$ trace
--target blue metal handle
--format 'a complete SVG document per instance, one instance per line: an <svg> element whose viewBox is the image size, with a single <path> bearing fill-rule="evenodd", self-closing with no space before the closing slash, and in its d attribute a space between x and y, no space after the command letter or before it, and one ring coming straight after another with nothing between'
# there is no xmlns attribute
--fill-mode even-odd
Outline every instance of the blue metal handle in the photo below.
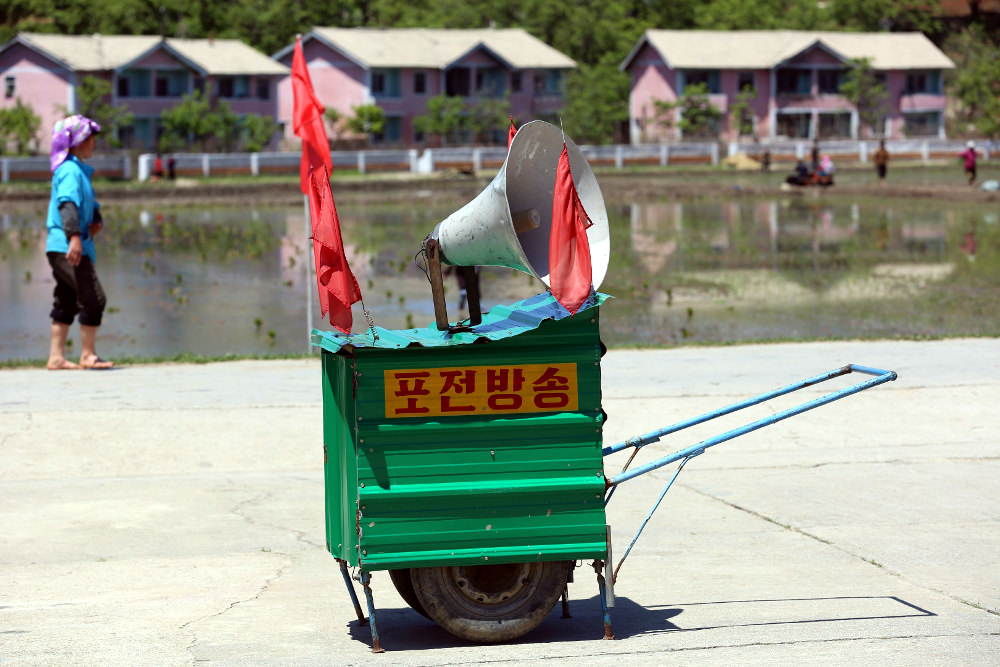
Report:
<svg viewBox="0 0 1000 667"><path fill-rule="evenodd" d="M679 460L690 457L709 447L732 439L785 419L898 378L895 372L852 364L828 372L728 406L607 447L602 450L604 456L633 446L638 448L657 441L664 436L711 420L821 382L854 372L875 376L874 378L753 422L703 441L697 444L610 478L606 483L610 487Z"/></svg>

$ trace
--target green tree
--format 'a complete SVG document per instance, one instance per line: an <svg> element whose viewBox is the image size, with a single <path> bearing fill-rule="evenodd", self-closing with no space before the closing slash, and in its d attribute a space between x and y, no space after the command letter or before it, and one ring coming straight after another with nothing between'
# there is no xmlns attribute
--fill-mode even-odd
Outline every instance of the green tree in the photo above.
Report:
<svg viewBox="0 0 1000 667"><path fill-rule="evenodd" d="M713 0L700 3L695 12L695 26L702 29L727 30L818 29L826 26L826 15L821 5L814 0Z"/></svg>
<svg viewBox="0 0 1000 667"><path fill-rule="evenodd" d="M272 117L255 114L249 114L243 118L241 125L245 150L251 152L258 152L266 148L274 136L277 126Z"/></svg>
<svg viewBox="0 0 1000 667"><path fill-rule="evenodd" d="M466 121L464 104L461 98L442 94L427 99L427 113L416 117L414 121L414 126L418 131L430 136L437 136L445 143L455 139L466 129Z"/></svg>
<svg viewBox="0 0 1000 667"><path fill-rule="evenodd" d="M242 120L231 109L230 105L224 100L218 100L211 111L209 119L212 127L211 131L212 139L208 142L210 146L214 144L224 152L230 152L234 150L241 134Z"/></svg>
<svg viewBox="0 0 1000 667"><path fill-rule="evenodd" d="M14 106L0 110L0 153L4 150L8 143L13 141L16 155L24 155L29 154L32 140L37 139L37 133L41 123L40 117L36 114L31 106L23 103L20 98L16 98Z"/></svg>
<svg viewBox="0 0 1000 667"><path fill-rule="evenodd" d="M946 49L958 66L950 75L948 85L950 97L956 101L956 119L967 126L971 125L981 133L991 138L1000 138L1000 47L986 36L983 30L977 27L972 27L953 37L946 44Z"/></svg>
<svg viewBox="0 0 1000 667"><path fill-rule="evenodd" d="M240 120L225 101L221 101L213 108L197 89L194 93L184 96L181 102L161 112L160 119L161 134L159 145L161 151L168 152L186 149L203 150L211 150L215 149L232 150L240 133Z"/></svg>
<svg viewBox="0 0 1000 667"><path fill-rule="evenodd" d="M630 82L628 74L618 70L619 59L614 55L609 55L596 65L582 65L567 77L567 102L563 112L563 119L566 132L578 142L592 144L602 144L627 141L628 103Z"/></svg>
<svg viewBox="0 0 1000 667"><path fill-rule="evenodd" d="M749 136L754 134L754 116L752 110L752 102L756 99L758 92L753 86L745 86L735 97L733 102L730 106L730 115L732 127L737 131L737 138L744 136Z"/></svg>
<svg viewBox="0 0 1000 667"><path fill-rule="evenodd" d="M348 128L353 132L357 134L363 134L367 137L380 134L383 132L385 125L385 119L384 112L381 107L373 104L366 104L352 107L353 116L347 119Z"/></svg>
<svg viewBox="0 0 1000 667"><path fill-rule="evenodd" d="M873 136L881 135L886 115L888 111L889 95L885 85L872 68L870 59L862 58L848 61L848 69L839 88L840 93L857 108L859 118Z"/></svg>
<svg viewBox="0 0 1000 667"><path fill-rule="evenodd" d="M921 31L927 33L936 33L943 27L940 18L935 15L935 3L929 3L924 0L832 0L827 3L826 10L831 27L842 30L875 32L880 31Z"/></svg>
<svg viewBox="0 0 1000 667"><path fill-rule="evenodd" d="M501 135L505 143L506 139L506 130L509 126L510 106L507 98L479 97L471 106L466 117L467 126L476 142L482 144L495 143Z"/></svg>
<svg viewBox="0 0 1000 667"><path fill-rule="evenodd" d="M654 112L659 122L666 127L671 127L675 124L682 132L685 137L699 137L703 138L717 136L718 132L718 120L722 117L722 112L712 104L709 97L707 84L703 83L686 85L683 92L676 101L672 102L661 100L654 100ZM680 110L681 119L675 122L676 110Z"/></svg>
<svg viewBox="0 0 1000 667"><path fill-rule="evenodd" d="M108 102L111 94L111 85L109 81L92 76L86 76L81 79L77 92L80 113L98 122L102 128L100 140L110 146L117 148L121 143L119 139L119 130L132 124L134 115L124 106L113 106Z"/></svg>

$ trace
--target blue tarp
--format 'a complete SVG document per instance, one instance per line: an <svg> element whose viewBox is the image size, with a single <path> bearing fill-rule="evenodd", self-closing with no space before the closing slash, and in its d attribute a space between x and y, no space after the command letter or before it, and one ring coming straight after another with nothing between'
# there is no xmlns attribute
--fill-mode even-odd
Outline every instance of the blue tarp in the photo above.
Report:
<svg viewBox="0 0 1000 667"><path fill-rule="evenodd" d="M544 320L558 320L572 316L548 291L510 305L498 305L483 315L482 322L470 331L454 333L438 330L435 324L417 329L390 330L377 327L378 340L373 340L372 331L348 335L337 332L313 330L311 340L312 344L330 352L336 352L346 345L371 348L398 349L414 346L435 347L470 344L483 339L500 340L536 329ZM600 305L610 296L596 292L581 308L579 313Z"/></svg>

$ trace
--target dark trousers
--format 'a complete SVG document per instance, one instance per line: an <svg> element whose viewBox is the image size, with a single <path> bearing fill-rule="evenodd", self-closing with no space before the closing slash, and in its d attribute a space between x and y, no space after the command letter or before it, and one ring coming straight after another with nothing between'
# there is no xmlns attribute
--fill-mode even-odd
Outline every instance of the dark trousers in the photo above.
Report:
<svg viewBox="0 0 1000 667"><path fill-rule="evenodd" d="M53 321L67 325L71 324L78 313L80 325L100 326L106 303L105 294L96 274L93 264L88 256L82 256L79 264L74 268L67 260L64 253L48 252L47 257L56 282L53 299L53 306L50 316Z"/></svg>

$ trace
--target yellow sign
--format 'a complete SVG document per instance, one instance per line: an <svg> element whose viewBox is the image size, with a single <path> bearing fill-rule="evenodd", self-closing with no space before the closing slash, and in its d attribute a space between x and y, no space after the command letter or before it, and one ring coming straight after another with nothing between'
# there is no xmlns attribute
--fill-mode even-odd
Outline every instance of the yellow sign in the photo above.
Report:
<svg viewBox="0 0 1000 667"><path fill-rule="evenodd" d="M575 411L578 405L577 368L575 363L497 365L466 367L384 370L386 418L425 417Z"/></svg>

